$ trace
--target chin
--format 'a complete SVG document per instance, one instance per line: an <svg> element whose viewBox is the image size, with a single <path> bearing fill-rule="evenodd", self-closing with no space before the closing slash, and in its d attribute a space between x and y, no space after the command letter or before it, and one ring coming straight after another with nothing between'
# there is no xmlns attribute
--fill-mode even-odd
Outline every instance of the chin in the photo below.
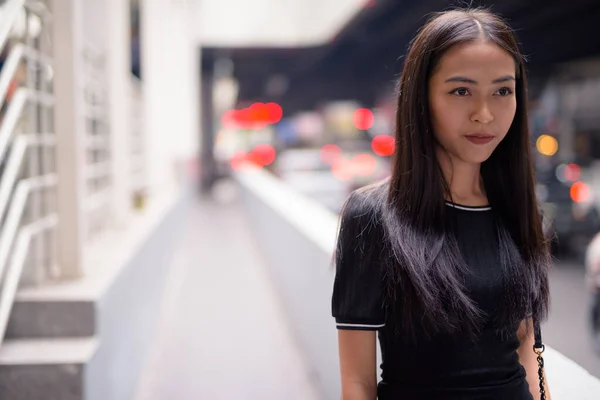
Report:
<svg viewBox="0 0 600 400"><path fill-rule="evenodd" d="M482 152L478 154L474 152L472 152L467 155L466 153L461 159L462 161L469 164L480 164L486 161L490 158L491 154L491 153L486 152L484 153Z"/></svg>

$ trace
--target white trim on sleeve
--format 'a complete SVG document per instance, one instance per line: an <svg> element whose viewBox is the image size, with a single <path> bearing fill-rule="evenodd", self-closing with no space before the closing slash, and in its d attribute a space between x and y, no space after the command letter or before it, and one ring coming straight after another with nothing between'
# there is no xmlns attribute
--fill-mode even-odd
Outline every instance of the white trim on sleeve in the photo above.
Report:
<svg viewBox="0 0 600 400"><path fill-rule="evenodd" d="M336 323L338 324L335 324L339 327L346 327L365 328L381 328L385 326L385 324L376 325L360 324Z"/></svg>

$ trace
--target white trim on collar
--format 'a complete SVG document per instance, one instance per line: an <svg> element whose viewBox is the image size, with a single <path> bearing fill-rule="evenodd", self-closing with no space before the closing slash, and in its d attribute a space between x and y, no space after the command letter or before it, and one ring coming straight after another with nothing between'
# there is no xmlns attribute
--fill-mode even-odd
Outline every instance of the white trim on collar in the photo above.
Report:
<svg viewBox="0 0 600 400"><path fill-rule="evenodd" d="M450 202L446 202L446 206L447 205L454 208L467 211L487 211L491 210L491 206L481 206L477 207L473 206L464 206L456 204Z"/></svg>

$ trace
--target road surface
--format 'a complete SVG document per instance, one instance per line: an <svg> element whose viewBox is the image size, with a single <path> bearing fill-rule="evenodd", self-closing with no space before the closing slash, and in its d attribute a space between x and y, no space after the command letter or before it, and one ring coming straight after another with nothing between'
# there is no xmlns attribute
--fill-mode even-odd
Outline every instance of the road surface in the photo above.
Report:
<svg viewBox="0 0 600 400"><path fill-rule="evenodd" d="M544 339L545 343L572 359L586 369L593 375L600 378L600 354L594 351L590 338L588 324L588 313L591 296L584 283L584 266L576 262L559 262L553 269L550 276L551 304L550 318L543 328Z"/></svg>

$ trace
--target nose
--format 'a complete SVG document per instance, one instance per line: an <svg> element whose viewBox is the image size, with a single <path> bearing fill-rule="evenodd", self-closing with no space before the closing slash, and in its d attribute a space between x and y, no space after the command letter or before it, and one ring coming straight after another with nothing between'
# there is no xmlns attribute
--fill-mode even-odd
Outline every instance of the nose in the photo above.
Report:
<svg viewBox="0 0 600 400"><path fill-rule="evenodd" d="M474 111L471 116L471 122L477 122L483 124L487 124L491 123L494 119L494 117L486 101L480 101L476 106Z"/></svg>

